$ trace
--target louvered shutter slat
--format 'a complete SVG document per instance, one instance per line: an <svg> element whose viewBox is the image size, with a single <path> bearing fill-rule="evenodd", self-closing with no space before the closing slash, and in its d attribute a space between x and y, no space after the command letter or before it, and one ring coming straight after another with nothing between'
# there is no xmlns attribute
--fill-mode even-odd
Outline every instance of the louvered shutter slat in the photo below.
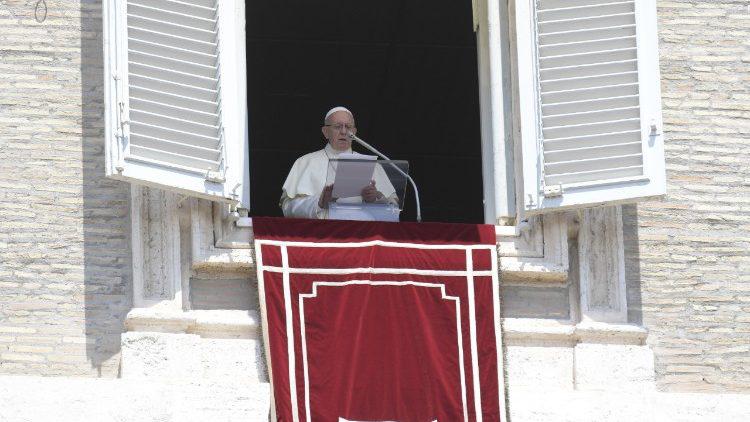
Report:
<svg viewBox="0 0 750 422"><path fill-rule="evenodd" d="M218 139L219 131L219 127L205 124L196 123L196 122L158 114L151 113L136 109L131 109L130 113L131 119L131 124L136 124L140 122L147 124L156 126L164 129L179 130Z"/></svg>
<svg viewBox="0 0 750 422"><path fill-rule="evenodd" d="M637 119L627 119L612 121L563 126L552 127L543 129L543 134L546 139L565 138L578 136L597 135L605 134L612 131L617 131L617 132L640 129L640 121Z"/></svg>
<svg viewBox="0 0 750 422"><path fill-rule="evenodd" d="M590 17L597 17L603 15L634 13L634 4L628 1L622 2L608 1L601 4L594 2L583 3L585 2L575 2L561 3L553 7L546 6L544 1L539 3L543 6L538 13L539 19L546 21L557 20L572 20Z"/></svg>
<svg viewBox="0 0 750 422"><path fill-rule="evenodd" d="M589 17L577 19L554 20L543 22L539 21L539 33L543 35L560 33L563 32L602 29L629 25L633 24L634 18L634 14L630 13L621 13L617 14Z"/></svg>
<svg viewBox="0 0 750 422"><path fill-rule="evenodd" d="M554 43L577 42L611 38L616 38L628 36L635 34L635 24L629 24L627 25L620 25L612 27L598 28L587 28L583 29L579 28L568 31L564 31L551 34L539 34L538 37L540 45L546 45Z"/></svg>
<svg viewBox="0 0 750 422"><path fill-rule="evenodd" d="M196 17L196 18L213 19L216 14L216 9L212 0L204 2L204 5L198 4L191 4L191 2L170 0L150 0L146 3L154 8ZM138 4L143 2L132 1L132 4Z"/></svg>
<svg viewBox="0 0 750 422"><path fill-rule="evenodd" d="M591 76L585 76L560 79L542 80L541 85L543 93L547 93L582 89L606 87L614 86L623 84L634 83L634 80L637 80L637 72L623 72L603 75Z"/></svg>
<svg viewBox="0 0 750 422"><path fill-rule="evenodd" d="M178 142L182 142L199 147L210 148L219 148L220 140L214 137L206 136L202 136L198 134L184 131L167 128L163 128L158 126L141 122L133 122L131 125L131 134L148 134L146 136Z"/></svg>
<svg viewBox="0 0 750 422"><path fill-rule="evenodd" d="M155 5L153 1L136 2L131 0L128 6L128 13L132 16L144 17L156 21L162 22L168 25L174 25L212 32L216 29L216 23L212 16L207 18L173 11L166 8Z"/></svg>
<svg viewBox="0 0 750 422"><path fill-rule="evenodd" d="M567 149L560 149L548 151L546 156L549 163L568 161L573 161L579 159L586 159L600 157L609 155L610 156L632 155L640 152L640 142L629 142L631 143L613 144L600 146L584 147L578 147Z"/></svg>
<svg viewBox="0 0 750 422"><path fill-rule="evenodd" d="M173 104L178 105L182 108L185 108L206 113L213 113L217 109L218 105L215 101L206 100L193 96L181 95L163 91L153 90L131 84L131 91L130 89L131 98L147 100L163 104ZM207 98L211 98L211 94L201 93Z"/></svg>
<svg viewBox="0 0 750 422"><path fill-rule="evenodd" d="M627 166L637 166L642 165L642 158L639 150L637 154L633 154L620 156L616 155L612 156L599 156L591 158L579 158L568 161L555 162L551 160L545 163L545 167L550 173L559 174L565 174L583 171L605 170L612 168ZM606 148L603 153L607 154Z"/></svg>
<svg viewBox="0 0 750 422"><path fill-rule="evenodd" d="M191 40L210 43L214 43L216 39L216 32L211 30L207 30L181 25L174 24L156 19L146 16L140 16L136 14L129 15L129 28L139 29L148 32L154 32L169 36Z"/></svg>
<svg viewBox="0 0 750 422"><path fill-rule="evenodd" d="M578 101L604 99L630 95L638 95L638 84L634 82L611 86L577 89L563 90L547 93L541 92L542 105L558 103L568 101Z"/></svg>
<svg viewBox="0 0 750 422"><path fill-rule="evenodd" d="M565 138L549 139L544 140L544 147L545 151L554 151L564 149L570 149L603 146L625 142L640 141L640 130L629 130L631 131L609 132L602 134L583 136L577 136Z"/></svg>
<svg viewBox="0 0 750 422"><path fill-rule="evenodd" d="M540 71L540 75L544 81L577 78L590 76L607 75L619 73L637 71L637 60L633 59L628 60L580 65L566 66L555 68L548 68Z"/></svg>
<svg viewBox="0 0 750 422"><path fill-rule="evenodd" d="M603 170L587 171L583 171L566 174L560 174L550 177L549 181L551 185L576 183L587 182L593 182L605 179L608 180L614 180L624 178L634 178L640 176L643 171L643 166L633 166L631 167L614 167ZM607 200L605 198L601 198L599 202Z"/></svg>
<svg viewBox="0 0 750 422"><path fill-rule="evenodd" d="M201 41L163 33L156 31L151 31L137 28L132 26L127 29L131 41L146 41L161 45L170 46L177 46L185 50L206 54L215 54L215 48L214 43Z"/></svg>
<svg viewBox="0 0 750 422"><path fill-rule="evenodd" d="M166 94L189 98L200 101L215 103L218 98L218 91L212 83L216 81L209 81L208 85L213 87L208 88L185 84L180 82L172 81L131 73L130 78L130 84L131 88L150 90ZM135 67L131 65L131 69Z"/></svg>
<svg viewBox="0 0 750 422"><path fill-rule="evenodd" d="M561 55L542 58L540 60L540 66L541 70L551 68L573 66L581 66L607 62L631 60L637 57L635 48L626 48L624 49L615 49L599 52L588 52L582 53Z"/></svg>
<svg viewBox="0 0 750 422"><path fill-rule="evenodd" d="M564 42L559 44L540 45L540 57L558 56L565 55L585 53L593 51L602 51L606 50L636 48L636 40L634 35L632 36L590 41L569 43Z"/></svg>
<svg viewBox="0 0 750 422"><path fill-rule="evenodd" d="M553 115L592 111L628 107L638 107L638 97L634 95L630 96L625 96L609 98L584 101L577 101L556 103L546 104L542 106L546 115L552 116Z"/></svg>
<svg viewBox="0 0 750 422"><path fill-rule="evenodd" d="M207 66L192 62L171 59L161 55L144 53L133 50L129 50L130 56L130 60L134 63L148 63L152 66L159 68L163 72L168 72L179 73L215 80L217 77L217 68L214 66Z"/></svg>
<svg viewBox="0 0 750 422"><path fill-rule="evenodd" d="M175 166L181 166L185 168L199 168L216 171L216 162L201 159L192 155L185 155L163 149L154 149L145 147L138 145L132 145L133 156L131 159L137 160L140 159L148 159L172 164Z"/></svg>
<svg viewBox="0 0 750 422"><path fill-rule="evenodd" d="M193 143L188 144L136 134L131 134L133 139L133 143L146 148L165 150L169 150L177 154L188 156L193 156L200 159L212 162L219 162L220 158L220 151L215 148L210 148L202 147Z"/></svg>
<svg viewBox="0 0 750 422"><path fill-rule="evenodd" d="M177 83L198 88L209 90L216 90L218 81L214 78L193 75L183 72L158 67L143 63L139 63L131 60L129 64L130 73L135 76L140 76L168 83Z"/></svg>
<svg viewBox="0 0 750 422"><path fill-rule="evenodd" d="M543 118L543 124L547 127L564 127L592 123L597 123L625 118L631 118L635 119L639 118L639 108L637 107L630 107L614 109L590 111L574 113L554 115L548 116Z"/></svg>
<svg viewBox="0 0 750 422"><path fill-rule="evenodd" d="M587 6L593 6L613 3L617 3L619 0L538 0L538 8L541 10L560 9L575 8Z"/></svg>
<svg viewBox="0 0 750 422"><path fill-rule="evenodd" d="M205 8L216 9L216 0L180 0L180 1L188 3L195 6L200 6Z"/></svg>
<svg viewBox="0 0 750 422"><path fill-rule="evenodd" d="M209 54L163 44L140 40L135 38L131 38L129 45L132 50L153 56L162 56L182 62L193 63L214 68L217 66L217 59L216 55Z"/></svg>
<svg viewBox="0 0 750 422"><path fill-rule="evenodd" d="M131 107L151 114L163 116L181 120L186 120L192 122L214 127L218 127L218 116L212 113L208 113L183 107L146 100L131 95Z"/></svg>

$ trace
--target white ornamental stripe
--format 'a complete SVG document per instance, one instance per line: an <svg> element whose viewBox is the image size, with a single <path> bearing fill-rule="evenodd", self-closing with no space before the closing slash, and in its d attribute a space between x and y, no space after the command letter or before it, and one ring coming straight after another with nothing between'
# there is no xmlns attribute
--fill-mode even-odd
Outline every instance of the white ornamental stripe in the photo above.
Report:
<svg viewBox="0 0 750 422"><path fill-rule="evenodd" d="M468 276L470 273L476 276L493 276L492 270L480 271L448 270L423 270L403 268L376 268L370 267L348 268L295 268L291 267L287 268L272 266L265 266L263 271L278 273L288 272L294 274L352 274L356 273L385 274L404 274L434 276Z"/></svg>
<svg viewBox="0 0 750 422"><path fill-rule="evenodd" d="M255 246L257 252L256 257L256 274L257 274L262 323L265 328L261 330L263 335L264 347L266 355L266 365L268 373L270 385L270 412L271 420L276 421L277 419L276 412L274 386L273 368L271 362L270 339L267 327L268 315L265 299L265 285L263 275L263 257L256 239Z"/></svg>
<svg viewBox="0 0 750 422"><path fill-rule="evenodd" d="M299 303L300 325L301 329L305 396L306 410L306 421L311 422L309 394L309 378L307 354L304 309L304 299L314 298L318 296L318 286L335 287L344 287L352 285L395 286L401 287L406 286L414 286L432 288L439 288L441 292L441 297L446 300L450 300L455 302L457 319L456 323L457 333L457 340L463 412L464 416L464 422L468 422L468 412L466 394L466 379L464 365L463 337L461 327L461 315L460 298L456 296L450 296L446 294L446 288L445 284L435 283L429 283L410 281L383 281L354 280L345 282L326 282L324 281L314 282L312 292L308 294L301 294L298 299ZM475 375L474 383L479 378ZM470 320L474 318L470 314Z"/></svg>
<svg viewBox="0 0 750 422"><path fill-rule="evenodd" d="M293 417L294 422L299 422L297 396L296 369L296 365L294 341L293 321L290 286L290 276L289 271L283 271L283 286L284 292L285 312L287 339L288 363L290 386L290 395ZM287 247L281 246L282 264L286 269L288 265Z"/></svg>
<svg viewBox="0 0 750 422"><path fill-rule="evenodd" d="M398 421L363 421L349 420L342 417L339 417L338 422L400 422ZM431 421L433 422L439 422L436 420L438 419Z"/></svg>
<svg viewBox="0 0 750 422"><path fill-rule="evenodd" d="M504 367L502 343L502 332L498 332L501 328L501 313L499 301L500 296L498 270L497 266L498 264L497 250L491 252L491 256L493 279L492 285L493 293L494 325L497 361L497 376L499 403L501 415L501 421L506 421L505 409L504 402L506 397L503 373L504 373Z"/></svg>
<svg viewBox="0 0 750 422"><path fill-rule="evenodd" d="M466 266L468 274L467 279L467 293L470 319L469 320L469 328L473 378L474 388L473 386L474 395L476 418L476 422L482 422L481 393L479 378L478 358L476 332L476 317L474 283L474 278L472 270L473 266L473 256L471 250L466 250Z"/></svg>
<svg viewBox="0 0 750 422"><path fill-rule="evenodd" d="M311 242L297 241L290 241L268 240L263 239L261 240L256 240L256 245L266 245L296 247L342 248L357 247L384 246L388 247L416 249L437 250L457 249L458 250L493 250L497 245L439 245L397 242L376 240L362 242L340 243Z"/></svg>

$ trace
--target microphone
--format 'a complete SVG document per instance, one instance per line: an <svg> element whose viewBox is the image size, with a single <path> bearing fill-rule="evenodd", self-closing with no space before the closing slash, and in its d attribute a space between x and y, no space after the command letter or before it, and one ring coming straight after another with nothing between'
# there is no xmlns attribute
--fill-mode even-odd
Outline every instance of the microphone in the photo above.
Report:
<svg viewBox="0 0 750 422"><path fill-rule="evenodd" d="M416 205L417 207L416 212L416 216L417 222L421 222L421 211L419 195L416 183L411 176L410 176L398 167L392 163L389 163L390 165L409 180L415 192ZM356 136L353 132L348 132L347 137L351 140L355 141L362 146L377 155L386 160L391 160L386 155L380 152L372 146L360 138Z"/></svg>

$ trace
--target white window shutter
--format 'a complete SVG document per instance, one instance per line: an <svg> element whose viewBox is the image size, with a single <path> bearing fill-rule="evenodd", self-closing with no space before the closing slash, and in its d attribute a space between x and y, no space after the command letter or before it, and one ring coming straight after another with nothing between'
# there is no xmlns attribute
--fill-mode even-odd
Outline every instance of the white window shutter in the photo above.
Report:
<svg viewBox="0 0 750 422"><path fill-rule="evenodd" d="M244 17L237 0L104 0L104 7L107 176L219 201L238 202L246 207L248 192L246 158L247 144L244 57Z"/></svg>
<svg viewBox="0 0 750 422"><path fill-rule="evenodd" d="M517 0L516 19L521 147L523 166L523 210L528 214L571 208L638 201L665 195L665 169L661 113L655 0Z"/></svg>

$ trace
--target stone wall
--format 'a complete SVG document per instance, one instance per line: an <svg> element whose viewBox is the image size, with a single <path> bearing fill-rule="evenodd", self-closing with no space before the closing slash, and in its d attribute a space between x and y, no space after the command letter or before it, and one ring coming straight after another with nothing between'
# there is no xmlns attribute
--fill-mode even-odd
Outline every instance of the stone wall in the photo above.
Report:
<svg viewBox="0 0 750 422"><path fill-rule="evenodd" d="M131 302L129 198L129 185L104 178L101 1L47 1L47 19L40 23L34 17L34 2L7 0L0 3L0 374L24 374L117 376L122 322Z"/></svg>
<svg viewBox="0 0 750 422"><path fill-rule="evenodd" d="M668 188L667 200L624 207L625 239L631 321L643 323L650 331L649 343L655 352L657 382L661 389L691 391L750 391L750 154L750 7L747 0L704 1L686 0L682 1L659 1L660 51Z"/></svg>

